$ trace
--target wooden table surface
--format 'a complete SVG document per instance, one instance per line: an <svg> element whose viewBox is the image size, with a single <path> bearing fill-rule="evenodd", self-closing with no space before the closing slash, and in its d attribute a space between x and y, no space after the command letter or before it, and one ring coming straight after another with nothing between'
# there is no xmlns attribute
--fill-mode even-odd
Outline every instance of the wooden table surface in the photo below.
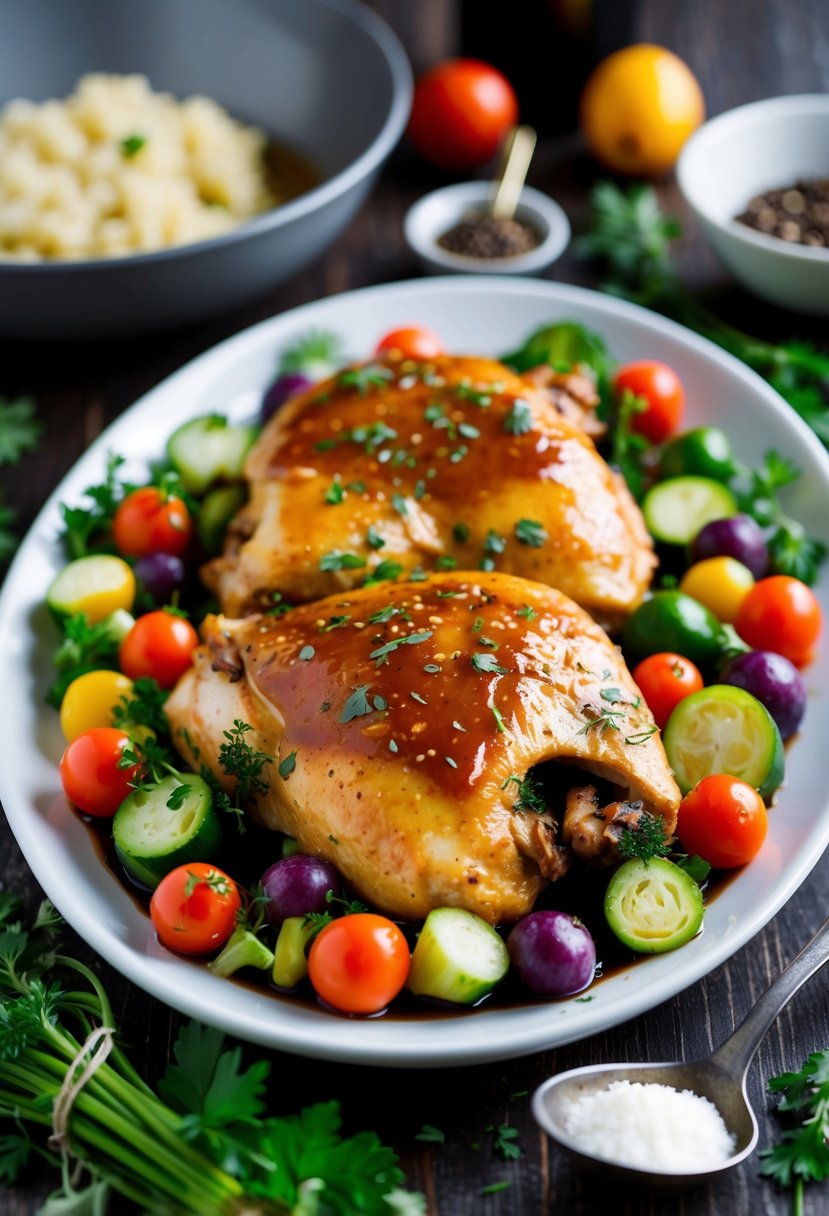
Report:
<svg viewBox="0 0 829 1216"><path fill-rule="evenodd" d="M274 1106L285 1113L315 1099L339 1097L348 1129L375 1128L399 1150L411 1184L427 1193L432 1216L529 1216L556 1212L567 1216L748 1214L789 1212L789 1197L757 1177L757 1157L717 1184L677 1195L614 1187L612 1195L598 1182L576 1173L535 1128L526 1094L553 1072L601 1060L654 1060L701 1056L726 1037L770 981L818 928L829 905L829 869L824 858L778 916L729 962L673 1000L628 1024L563 1049L500 1065L443 1071L374 1070L273 1056ZM102 428L140 395L199 352L261 318L349 288L415 276L418 270L403 243L401 221L405 207L436 180L399 154L361 215L323 259L255 307L195 329L149 338L69 347L0 343L0 392L34 394L47 429L41 448L14 469L2 469L2 489L24 529L59 479ZM730 0L696 0L692 6L649 0L630 7L632 40L645 39L673 47L690 63L703 84L711 113L766 95L825 90L829 81L829 9L822 0ZM797 1066L809 1051L829 1046L829 1010L824 979L817 979L802 993L769 1034L752 1069L750 1089L761 1120L761 1146L777 1135L776 1121L765 1116L764 1080L786 1067ZM136 1061L152 1078L162 1067L178 1018L97 961ZM753 302L731 287L692 233L683 248L683 266L694 283L711 288L723 313L768 336L817 335L820 328ZM545 142L533 171L534 184L557 195L577 228L595 171L572 137ZM409 7L404 0L378 0L376 7L401 29L417 62L450 45L459 24L453 4L430 0ZM0 826L3 888L17 890L32 907L40 897L36 886L4 821ZM0 1212L20 1216L34 1213L50 1182L30 1176L28 1184L0 1194ZM506 1122L519 1129L520 1160L504 1162L494 1153L490 1126ZM565 256L549 277L590 284L592 276L570 256ZM426 1145L413 1138L425 1122L445 1130L443 1146ZM807 1213L829 1212L829 1191L824 1187L807 1194ZM480 1188L503 1179L511 1185L500 1193L481 1199ZM662 187L665 199L680 210L670 181ZM82 958L94 957L82 942L71 941Z"/></svg>

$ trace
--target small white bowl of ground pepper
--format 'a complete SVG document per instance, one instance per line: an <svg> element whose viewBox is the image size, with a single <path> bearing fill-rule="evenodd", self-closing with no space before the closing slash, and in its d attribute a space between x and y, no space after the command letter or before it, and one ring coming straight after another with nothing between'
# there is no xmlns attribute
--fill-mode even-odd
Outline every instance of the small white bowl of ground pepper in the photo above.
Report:
<svg viewBox="0 0 829 1216"><path fill-rule="evenodd" d="M683 150L677 168L678 185L715 252L743 286L771 302L796 311L829 316L829 95L818 94L773 98L734 109L709 121L692 136Z"/></svg>
<svg viewBox="0 0 829 1216"><path fill-rule="evenodd" d="M560 206L540 191L526 186L522 189L514 217L510 219L493 218L488 210L494 184L486 181L473 181L448 186L427 194L409 209L404 225L406 239L427 272L444 274L448 272L525 275L539 274L559 257L569 242L571 231L567 217Z"/></svg>

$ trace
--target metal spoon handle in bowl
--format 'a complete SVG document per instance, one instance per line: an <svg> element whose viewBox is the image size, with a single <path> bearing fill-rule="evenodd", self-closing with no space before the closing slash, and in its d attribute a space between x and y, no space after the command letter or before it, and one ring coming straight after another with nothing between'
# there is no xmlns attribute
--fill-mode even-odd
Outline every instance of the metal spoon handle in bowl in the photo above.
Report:
<svg viewBox="0 0 829 1216"><path fill-rule="evenodd" d="M733 1033L710 1058L710 1062L722 1068L737 1080L743 1080L762 1040L783 1009L806 981L829 961L829 919L811 940L763 994L743 1021Z"/></svg>

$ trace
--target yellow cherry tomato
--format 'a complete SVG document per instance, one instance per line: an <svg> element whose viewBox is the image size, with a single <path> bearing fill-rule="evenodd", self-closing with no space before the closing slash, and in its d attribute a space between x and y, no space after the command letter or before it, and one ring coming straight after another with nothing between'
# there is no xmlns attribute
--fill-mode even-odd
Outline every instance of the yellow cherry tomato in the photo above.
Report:
<svg viewBox="0 0 829 1216"><path fill-rule="evenodd" d="M748 568L732 557L719 556L702 560L689 568L680 582L679 590L700 602L706 607L723 623L734 623L744 599L754 585L754 577Z"/></svg>
<svg viewBox="0 0 829 1216"><path fill-rule="evenodd" d="M134 683L121 673L107 670L97 670L83 674L75 679L67 688L60 707L60 725L66 739L69 743L89 729L112 726L112 711L123 696L130 696Z"/></svg>
<svg viewBox="0 0 829 1216"><path fill-rule="evenodd" d="M681 59L665 48L648 44L637 44L619 50L600 63L585 84L580 103L580 122L587 143L594 156L614 171L635 176L659 176L671 168L686 140L705 118L705 106L701 89L693 73Z"/></svg>

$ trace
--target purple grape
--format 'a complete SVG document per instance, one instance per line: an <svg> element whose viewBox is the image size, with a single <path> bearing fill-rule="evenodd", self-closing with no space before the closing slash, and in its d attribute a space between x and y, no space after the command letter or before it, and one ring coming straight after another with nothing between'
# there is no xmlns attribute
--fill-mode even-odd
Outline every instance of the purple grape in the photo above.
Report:
<svg viewBox="0 0 829 1216"><path fill-rule="evenodd" d="M267 909L269 918L277 928L285 919L325 911L327 906L327 895L330 890L336 898L342 893L339 875L333 866L325 860L304 854L294 854L277 862L266 870L261 880L263 891L270 901Z"/></svg>
<svg viewBox="0 0 829 1216"><path fill-rule="evenodd" d="M265 392L260 408L260 422L264 425L281 405L290 398L310 387L315 382L308 377L300 373L290 373L279 377Z"/></svg>
<svg viewBox="0 0 829 1216"><path fill-rule="evenodd" d="M590 933L581 921L567 913L545 910L530 913L521 919L509 934L507 945L513 966L524 985L537 994L544 996L567 996L583 990L593 979L596 963L596 949Z"/></svg>
<svg viewBox="0 0 829 1216"><path fill-rule="evenodd" d="M785 657L774 652L757 650L738 655L729 661L723 669L720 678L721 682L741 688L749 692L763 704L777 724L782 738L786 739L796 732L802 720L806 708L807 694L804 682L796 667Z"/></svg>
<svg viewBox="0 0 829 1216"><path fill-rule="evenodd" d="M764 536L760 527L754 519L744 514L738 514L731 517L715 520L705 525L691 542L691 557L693 562L719 556L729 556L737 560L747 567L756 579L764 578L768 570L769 556Z"/></svg>
<svg viewBox="0 0 829 1216"><path fill-rule="evenodd" d="M185 567L183 561L177 556L163 552L156 552L138 558L135 563L134 572L137 580L157 605L169 603L174 593L182 587L185 577Z"/></svg>

